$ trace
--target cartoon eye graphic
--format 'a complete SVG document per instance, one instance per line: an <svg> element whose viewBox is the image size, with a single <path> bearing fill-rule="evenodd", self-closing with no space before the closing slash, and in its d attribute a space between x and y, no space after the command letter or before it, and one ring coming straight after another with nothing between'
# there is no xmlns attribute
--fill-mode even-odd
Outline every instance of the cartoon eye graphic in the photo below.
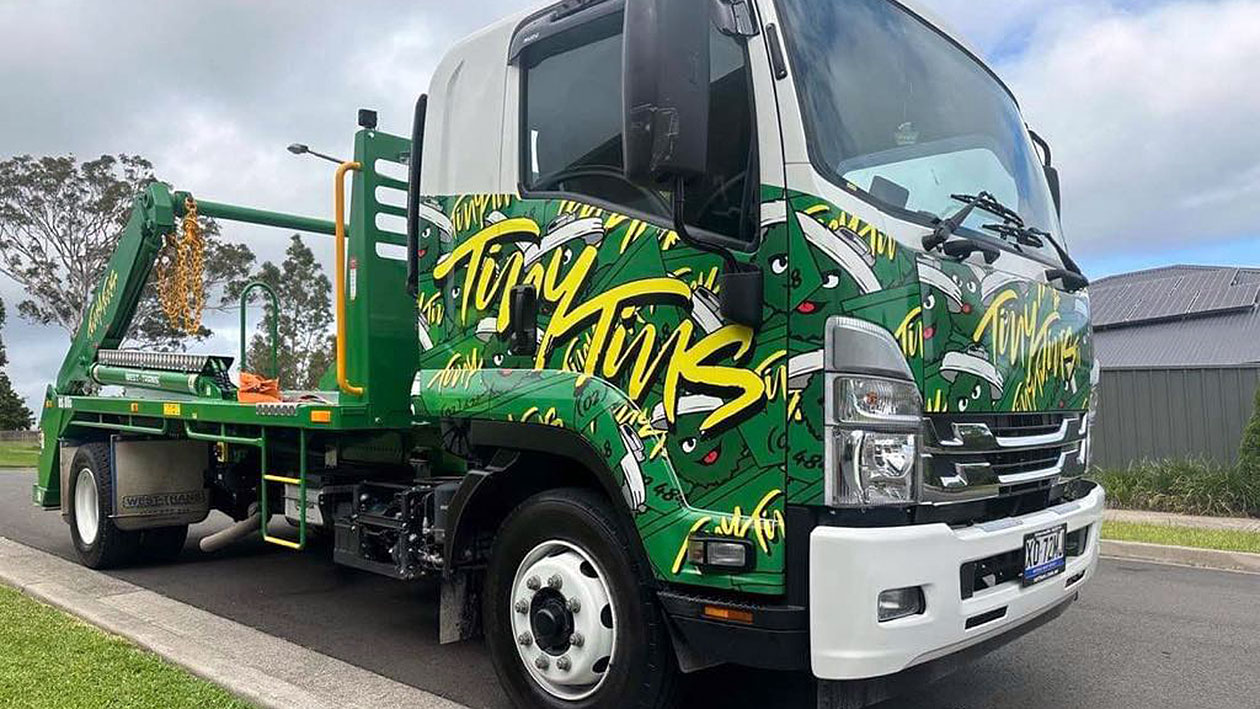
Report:
<svg viewBox="0 0 1260 709"><path fill-rule="evenodd" d="M969 408L970 400L965 397L959 399L958 404L958 408L959 412L965 412Z"/></svg>
<svg viewBox="0 0 1260 709"><path fill-rule="evenodd" d="M786 272L788 268L788 260L786 256L781 254L774 257L770 260L771 271L778 276Z"/></svg>
<svg viewBox="0 0 1260 709"><path fill-rule="evenodd" d="M687 454L694 452L697 446L697 441L694 437L685 439L680 443L680 447L683 452Z"/></svg>
<svg viewBox="0 0 1260 709"><path fill-rule="evenodd" d="M971 396L972 400L979 400L982 394L982 388L978 383L974 389Z"/></svg>
<svg viewBox="0 0 1260 709"><path fill-rule="evenodd" d="M823 289L836 289L840 284L840 277L838 273L833 272L825 275L822 285Z"/></svg>
<svg viewBox="0 0 1260 709"><path fill-rule="evenodd" d="M505 359L503 353L498 353L492 358L493 364L497 367L502 365Z"/></svg>
<svg viewBox="0 0 1260 709"><path fill-rule="evenodd" d="M934 310L936 306L936 299L934 294L929 293L923 302L923 308L926 310Z"/></svg>
<svg viewBox="0 0 1260 709"><path fill-rule="evenodd" d="M968 292L973 294L977 292L978 286L975 281L969 281L966 286Z"/></svg>
<svg viewBox="0 0 1260 709"><path fill-rule="evenodd" d="M461 295L461 290L459 286L454 286L451 290L451 295L453 299L458 299Z"/></svg>
<svg viewBox="0 0 1260 709"><path fill-rule="evenodd" d="M571 249L566 248L562 250L562 263L566 265L570 263L573 257L573 253Z"/></svg>
<svg viewBox="0 0 1260 709"><path fill-rule="evenodd" d="M426 240L430 238L432 231L432 227L426 227L422 233L420 237Z"/></svg>

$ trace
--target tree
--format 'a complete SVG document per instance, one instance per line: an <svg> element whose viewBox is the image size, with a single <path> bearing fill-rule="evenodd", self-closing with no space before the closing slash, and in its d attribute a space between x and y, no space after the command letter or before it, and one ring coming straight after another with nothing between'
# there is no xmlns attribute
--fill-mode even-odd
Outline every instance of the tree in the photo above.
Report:
<svg viewBox="0 0 1260 709"><path fill-rule="evenodd" d="M335 339L331 329L333 322L331 298L331 283L312 253L296 233L286 251L286 258L279 267L268 260L257 271L253 279L269 284L275 291L280 305L278 317L278 378L283 389L317 389L319 379L334 361ZM274 316L268 300L258 332L251 338L247 354L246 370L271 376L269 319ZM259 300L263 295L256 290L250 299ZM240 288L236 286L235 295L239 298Z"/></svg>
<svg viewBox="0 0 1260 709"><path fill-rule="evenodd" d="M33 424L33 415L20 396L14 391L7 373L0 371L0 430L8 431L29 429ZM1 338L0 341L0 368L7 366L7 351ZM3 327L7 315L3 301L0 301L0 327Z"/></svg>
<svg viewBox="0 0 1260 709"><path fill-rule="evenodd" d="M38 158L26 155L0 162L0 271L24 287L29 297L17 305L20 316L33 323L58 326L74 337L93 291L126 225L134 197L154 180L151 164L142 157L129 155L105 156L82 163L73 156L50 156ZM229 293L231 284L246 277L255 259L248 247L221 243L217 225L211 220L203 220L206 239L205 278L208 310L223 310L233 305L226 294L215 300L212 293ZM186 336L165 324L153 282L148 283L139 305L130 335L131 344L158 349L182 349ZM204 328L192 337L201 340L211 333Z"/></svg>

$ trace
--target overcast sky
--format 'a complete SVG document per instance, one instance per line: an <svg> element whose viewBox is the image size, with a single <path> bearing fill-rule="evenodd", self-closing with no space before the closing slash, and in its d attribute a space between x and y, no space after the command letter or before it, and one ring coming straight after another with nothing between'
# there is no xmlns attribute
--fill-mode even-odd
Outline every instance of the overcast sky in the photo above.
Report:
<svg viewBox="0 0 1260 709"><path fill-rule="evenodd" d="M540 4L537 0L354 0L202 0L198 2L119 0L0 0L0 147L0 160L15 155L133 153L149 157L161 178L205 198L329 217L329 165L285 153L284 146L296 140L336 155L349 155L357 107L377 108L382 130L406 134L412 106L444 51L459 38L499 17ZM1091 277L1174 262L1260 265L1260 0L922 0L971 40L1015 90L1029 123L1052 142L1064 182L1064 218L1070 244ZM11 316L3 332L10 354L9 373L20 392L35 401L55 371L69 341L63 332L23 324L15 311L22 294L12 283L0 283ZM248 239L261 258L281 258L285 233L235 228L227 236ZM230 326L208 349L233 353L237 342ZM316 250L330 269L330 247Z"/></svg>

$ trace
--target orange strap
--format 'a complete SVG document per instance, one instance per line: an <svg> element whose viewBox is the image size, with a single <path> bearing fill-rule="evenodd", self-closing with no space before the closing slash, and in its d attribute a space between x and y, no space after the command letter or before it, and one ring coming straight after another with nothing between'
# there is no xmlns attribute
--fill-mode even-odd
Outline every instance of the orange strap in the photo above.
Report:
<svg viewBox="0 0 1260 709"><path fill-rule="evenodd" d="M240 375L240 385L237 396L239 403L274 403L282 401L277 380L266 378L243 371Z"/></svg>

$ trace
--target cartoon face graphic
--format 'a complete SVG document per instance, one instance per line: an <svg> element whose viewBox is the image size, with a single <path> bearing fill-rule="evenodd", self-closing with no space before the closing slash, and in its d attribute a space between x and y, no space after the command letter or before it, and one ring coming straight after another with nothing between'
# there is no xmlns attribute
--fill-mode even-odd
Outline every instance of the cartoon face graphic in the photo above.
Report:
<svg viewBox="0 0 1260 709"><path fill-rule="evenodd" d="M746 447L742 434L735 428L716 435L702 436L699 426L711 413L723 405L723 399L706 395L688 395L679 399L673 432L667 438L666 447L678 477L687 485L702 488L722 483L734 476L737 461L745 457ZM663 404L658 404L652 412L652 427L663 430L668 427Z"/></svg>
<svg viewBox="0 0 1260 709"><path fill-rule="evenodd" d="M454 227L452 222L443 212L440 204L426 199L418 204L418 214L420 221L418 238L417 253L422 273L430 271L441 253L448 253L454 241Z"/></svg>
<svg viewBox="0 0 1260 709"><path fill-rule="evenodd" d="M918 267L922 296L921 302L924 346L930 351L941 351L947 348L966 347L969 343L968 336L974 329L975 319L981 314L978 299L980 277L970 264L939 261L924 258L920 260Z"/></svg>
<svg viewBox="0 0 1260 709"><path fill-rule="evenodd" d="M943 359L939 373L950 385L946 395L946 403L949 409L961 413L973 408L984 410L990 409L993 403L1002 399L1004 391L1004 382L1003 377L991 360L987 351L982 347L975 346L965 351L948 352Z"/></svg>
<svg viewBox="0 0 1260 709"><path fill-rule="evenodd" d="M869 250L865 241L847 227L841 226L835 232L810 215L797 212L796 217L806 240L815 252L825 257L818 259L820 272L827 274L835 273L847 275L856 284L858 293L864 295L878 291L883 287L873 269L877 260ZM832 267L823 266L824 262Z"/></svg>

